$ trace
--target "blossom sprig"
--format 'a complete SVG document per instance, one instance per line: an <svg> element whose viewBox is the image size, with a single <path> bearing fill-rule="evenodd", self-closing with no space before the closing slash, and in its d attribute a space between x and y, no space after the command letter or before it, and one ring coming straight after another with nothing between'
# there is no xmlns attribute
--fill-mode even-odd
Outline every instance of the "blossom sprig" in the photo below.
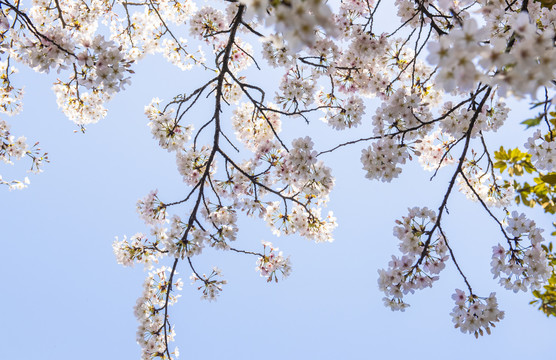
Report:
<svg viewBox="0 0 556 360"><path fill-rule="evenodd" d="M201 299L211 301L215 301L220 294L223 285L227 284L227 280L219 279L217 278L223 276L221 271L218 267L213 267L212 271L208 276L204 274L199 276L197 273L193 273L190 277L192 284L196 283L198 281L202 283L198 288L198 290L202 290L203 296L202 294Z"/></svg>
<svg viewBox="0 0 556 360"><path fill-rule="evenodd" d="M192 125L183 126L178 123L174 115L174 109L171 108L166 111L159 110L160 99L156 98L147 106L145 106L145 113L151 121L147 124L151 129L151 133L153 134L153 138L159 141L159 145L170 152L179 150L183 148L186 142L188 142L194 129Z"/></svg>
<svg viewBox="0 0 556 360"><path fill-rule="evenodd" d="M161 224L166 222L166 206L157 196L159 190L153 190L146 196L142 199L137 202L136 208L142 220L148 225L152 225Z"/></svg>
<svg viewBox="0 0 556 360"><path fill-rule="evenodd" d="M419 156L419 162L422 166L424 170L433 171L456 162L450 152L452 143L454 145L455 140L452 136L443 134L440 129L420 140L416 141L414 146L415 154Z"/></svg>
<svg viewBox="0 0 556 360"><path fill-rule="evenodd" d="M293 139L292 144L293 148L288 153L283 156L283 161L276 170L276 176L289 186L292 193L306 195L307 204L324 205L328 199L328 195L331 191L334 185L334 180L330 168L325 165L323 161L317 160L317 153L313 148L314 144L310 137Z"/></svg>
<svg viewBox="0 0 556 360"><path fill-rule="evenodd" d="M236 223L237 221L237 213L233 207L225 206L216 206L216 208L212 210L203 209L201 212L205 218L212 226L215 229L216 233L210 235L213 240L212 246L221 249L229 249L229 241L235 241L237 236L238 228Z"/></svg>
<svg viewBox="0 0 556 360"><path fill-rule="evenodd" d="M142 349L142 359L152 359L156 358L165 359L171 359L173 354L176 358L179 354L177 347L172 353L168 348L168 343L174 340L175 332L173 327L169 325L168 311L168 307L176 303L180 295L172 295L173 289L181 290L183 286L181 279L174 280L175 270L164 266L149 273L144 283L143 291L142 295L138 298L134 309L134 313L139 322L136 338L138 343Z"/></svg>
<svg viewBox="0 0 556 360"><path fill-rule="evenodd" d="M337 226L336 219L330 211L326 217L321 216L320 207L315 210L307 211L304 206L297 206L292 209L291 213L283 212L280 207L280 203L276 201L271 203L266 209L265 218L267 225L271 227L273 234L278 236L282 235L290 235L298 232L302 236L318 243L323 242L332 242L334 238L332 232Z"/></svg>
<svg viewBox="0 0 556 360"><path fill-rule="evenodd" d="M483 171L477 164L476 160L470 160L463 165L457 180L459 185L460 192L466 195L467 199L478 202L481 201L486 205L490 207L505 207L510 206L513 201L515 193L513 186L504 187L499 183L501 179L499 176L494 176L492 173Z"/></svg>
<svg viewBox="0 0 556 360"><path fill-rule="evenodd" d="M495 327L495 324L504 318L504 311L499 310L496 294L492 293L486 298L480 298L473 294L468 295L460 289L456 289L452 297L456 305L453 309L451 314L455 329L459 328L461 332L473 334L477 339L479 335L483 336L485 332L491 334L491 327Z"/></svg>
<svg viewBox="0 0 556 360"><path fill-rule="evenodd" d="M15 179L11 180L5 180L0 174L0 185L4 185L8 186L9 190L21 190L27 187L30 183L29 177L25 177L22 181L20 180Z"/></svg>
<svg viewBox="0 0 556 360"><path fill-rule="evenodd" d="M135 262L143 263L147 269L152 269L154 263L158 263L159 259L161 258L165 251L160 245L161 245L157 238L153 241L149 240L147 236L138 232L128 240L126 235L121 241L117 236L112 245L115 256L118 263L124 266L133 266Z"/></svg>
<svg viewBox="0 0 556 360"><path fill-rule="evenodd" d="M209 162L211 150L209 146L204 146L200 149L196 150L193 148L184 149L176 153L176 161L178 170L183 177L185 183L192 186L196 185L203 177L208 167L210 173L214 174L217 169L215 161Z"/></svg>
<svg viewBox="0 0 556 360"><path fill-rule="evenodd" d="M552 172L556 171L556 140L550 133L543 136L541 134L541 130L537 130L527 141L525 144L527 151L531 156L531 161L536 169Z"/></svg>
<svg viewBox="0 0 556 360"><path fill-rule="evenodd" d="M266 278L268 283L273 281L278 282L278 273L282 273L282 278L285 278L289 276L291 272L290 257L284 258L282 251L278 252L279 249L274 247L270 242L262 241L263 247L263 255L257 259L257 265L255 269L256 271L260 272L260 276Z"/></svg>
<svg viewBox="0 0 556 360"><path fill-rule="evenodd" d="M296 67L290 69L283 77L279 87L279 92L276 96L275 100L283 109L287 109L289 111L298 111L302 107L306 107L313 103L315 95L315 82L311 75L304 75L303 71L303 67Z"/></svg>
<svg viewBox="0 0 556 360"><path fill-rule="evenodd" d="M195 36L208 42L214 42L219 39L215 36L226 29L225 17L223 12L210 6L204 6L195 13L191 21L190 30L191 35Z"/></svg>
<svg viewBox="0 0 556 360"><path fill-rule="evenodd" d="M31 8L28 13L20 9L9 8L18 14L17 20L23 23L18 31L9 32L12 49L17 49L15 59L40 72L48 72L53 69L59 72L63 71L68 73L69 79L64 81L59 79L54 85L53 89L56 94L58 104L67 117L80 125L84 125L96 122L106 115L106 110L102 105L111 98L113 94L123 89L125 85L129 83L129 77L125 76L132 73L131 66L133 60L125 59L120 47L112 40L107 40L100 34L94 35L94 31L86 31L87 27L84 23L79 36L72 35L77 30L68 27L61 13L54 17L43 17L45 10L38 5ZM85 22L89 23L98 21L98 13ZM43 25L39 28L33 25L33 19ZM56 24L59 19L62 24Z"/></svg>
<svg viewBox="0 0 556 360"><path fill-rule="evenodd" d="M445 268L445 264L449 257L445 238L439 231L431 234L431 226L434 230L437 219L436 214L428 208L409 208L409 215L395 222L399 225L394 227L394 234L400 241L399 248L402 253L401 257L392 256L388 269L379 270L378 288L387 295L383 299L386 305L393 310L404 311L409 305L403 301L404 295L426 287L432 287L432 283L439 279L438 274Z"/></svg>
<svg viewBox="0 0 556 360"><path fill-rule="evenodd" d="M356 96L352 96L342 101L341 103L329 94L325 94L330 98L332 98L329 106L325 106L323 110L325 114L321 119L331 127L338 130L343 130L347 128L355 128L361 124L363 116L365 113L365 106L362 98ZM321 97L324 95L321 91ZM338 105L334 105L337 101ZM322 105L324 104L321 100Z"/></svg>
<svg viewBox="0 0 556 360"><path fill-rule="evenodd" d="M34 173L38 173L42 172L43 164L49 162L48 153L42 153L38 142L30 147L25 136L19 136L16 140L15 136L10 134L10 125L5 121L0 119L0 160L6 164L13 165L15 160L19 160L25 157L31 159L31 163L29 171ZM7 185L10 190L18 189L19 190L26 187L31 183L27 176L23 181L19 180L4 180L0 174L0 185Z"/></svg>
<svg viewBox="0 0 556 360"><path fill-rule="evenodd" d="M11 76L19 72L17 68L10 64L10 55L6 61L0 61L0 78L2 82L0 89L0 112L9 115L14 115L20 113L23 106L22 99L24 94L23 89L14 87L11 80Z"/></svg>
<svg viewBox="0 0 556 360"><path fill-rule="evenodd" d="M250 102L248 103L243 103L235 109L232 119L232 124L234 128L237 139L241 141L248 149L256 151L268 141L273 140L275 135L281 132L282 126L280 118L280 114L272 111L263 111L257 108ZM270 109L277 108L274 104L270 103L265 106ZM269 152L270 149L265 149L263 153Z"/></svg>
<svg viewBox="0 0 556 360"><path fill-rule="evenodd" d="M506 288L515 292L533 290L540 288L542 284L546 282L551 273L551 268L547 260L547 255L542 246L544 239L542 235L542 229L537 228L534 221L526 218L524 214L518 214L515 210L507 220L507 225L506 230L511 237L508 240L509 249L506 250L503 246L499 244L493 247L493 252L491 264L491 270L495 278L499 278L500 284Z"/></svg>

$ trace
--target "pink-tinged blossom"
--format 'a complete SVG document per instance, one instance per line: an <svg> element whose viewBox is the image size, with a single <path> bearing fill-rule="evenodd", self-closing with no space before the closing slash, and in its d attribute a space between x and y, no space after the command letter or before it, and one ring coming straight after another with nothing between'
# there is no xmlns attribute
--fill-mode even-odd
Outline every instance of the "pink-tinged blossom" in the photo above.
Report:
<svg viewBox="0 0 556 360"><path fill-rule="evenodd" d="M166 220L166 208L165 204L160 201L157 196L158 190L155 190L150 192L147 196L137 202L137 211L144 222L148 225L154 225L164 223Z"/></svg>
<svg viewBox="0 0 556 360"><path fill-rule="evenodd" d="M537 228L535 222L526 218L524 214L519 214L514 211L508 219L506 229L507 233L511 236L508 240L509 246L509 250L499 244L493 248L493 252L491 264L491 271L494 275L494 278L499 278L500 285L515 292L533 290L540 288L547 280L551 273L551 268L548 262L546 253L541 245L545 241L541 234L543 230Z"/></svg>
<svg viewBox="0 0 556 360"><path fill-rule="evenodd" d="M264 255L257 259L257 264L256 271L260 272L260 276L266 278L268 283L269 282L273 281L278 282L278 273L282 273L282 278L288 277L291 272L291 267L289 257L284 258L282 252L278 252L279 249L273 247L272 243L263 241Z"/></svg>
<svg viewBox="0 0 556 360"><path fill-rule="evenodd" d="M409 215L395 222L399 225L394 227L393 233L400 241L399 248L402 253L401 257L392 256L392 260L388 263L388 268L379 270L379 277L378 281L379 289L385 293L384 304L394 310L404 311L409 305L404 300L404 295L428 287L432 287L433 282L439 279L438 274L443 270L448 259L446 241L440 233L431 234L430 229L436 221L436 214L430 208L415 208L409 209Z"/></svg>
<svg viewBox="0 0 556 360"><path fill-rule="evenodd" d="M495 293L491 293L489 297L485 298L480 298L474 295L468 296L462 290L456 289L456 291L452 296L456 304L451 313L452 318L455 328L459 328L461 332L466 333L474 334L475 338L485 333L490 334L491 328L496 326L495 324L504 318L504 311L499 310Z"/></svg>

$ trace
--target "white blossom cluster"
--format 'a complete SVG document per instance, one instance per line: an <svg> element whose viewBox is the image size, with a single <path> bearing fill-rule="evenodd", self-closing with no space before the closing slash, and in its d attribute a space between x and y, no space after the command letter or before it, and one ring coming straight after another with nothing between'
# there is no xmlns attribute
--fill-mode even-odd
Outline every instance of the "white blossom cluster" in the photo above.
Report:
<svg viewBox="0 0 556 360"><path fill-rule="evenodd" d="M300 138L294 139L292 143L293 147L287 154L283 156L283 161L280 167L276 171L279 178L291 187L291 192L296 193L300 192L312 199L315 204L324 204L328 201L328 196L334 185L334 179L331 174L331 169L322 162L317 160L317 153L313 148L314 144L309 137Z"/></svg>
<svg viewBox="0 0 556 360"><path fill-rule="evenodd" d="M148 225L154 225L164 223L166 219L166 207L157 197L158 189L150 192L147 196L137 202L137 211L144 222Z"/></svg>
<svg viewBox="0 0 556 360"><path fill-rule="evenodd" d="M112 246L118 264L125 266L133 266L135 262L143 263L146 269L152 269L154 263L158 263L158 259L163 255L156 247L156 244L149 244L145 234L137 233L128 240L126 236L120 241L117 236Z"/></svg>
<svg viewBox="0 0 556 360"><path fill-rule="evenodd" d="M148 125L151 129L154 139L158 140L161 147L168 150L170 152L183 148L184 144L190 139L193 129L193 125L182 126L178 124L175 118L173 118L173 108L166 112L162 112L158 108L160 101L157 97L149 105L145 107L145 113L150 121Z"/></svg>
<svg viewBox="0 0 556 360"><path fill-rule="evenodd" d="M217 248L226 249L229 247L228 242L236 240L238 228L237 225L237 215L234 208L226 206L219 206L214 210L209 213L203 209L202 213L215 230L215 234L210 237L215 241L214 246Z"/></svg>
<svg viewBox="0 0 556 360"><path fill-rule="evenodd" d="M333 242L332 232L337 226L336 219L330 211L326 218L322 218L320 208L308 212L303 206L297 206L292 209L290 213L286 214L281 211L279 202L274 202L266 207L265 221L270 226L274 234L278 236L282 234L287 235L297 233L301 236L316 242Z"/></svg>
<svg viewBox="0 0 556 360"><path fill-rule="evenodd" d="M53 69L59 72L63 70L70 72L68 81L59 80L53 87L59 106L68 118L80 125L84 125L96 122L105 116L106 111L103 105L113 94L121 90L129 81L127 75L131 63L125 59L118 44L112 40L107 40L101 35L95 35L82 31L78 37L73 34L75 30L68 27L49 27L45 25L39 28L42 36L32 37L23 32L12 31L13 48L17 49L16 59L39 72L48 72ZM45 12L36 5L29 12L39 21L57 21L53 19L41 19Z"/></svg>
<svg viewBox="0 0 556 360"><path fill-rule="evenodd" d="M243 103L234 110L234 115L231 120L235 131L236 137L250 150L261 155L267 153L270 149L259 149L265 147L268 142L273 140L275 135L281 133L281 123L279 114L273 111L267 111L255 110L253 103ZM276 106L270 103L266 106L272 109Z"/></svg>
<svg viewBox="0 0 556 360"><path fill-rule="evenodd" d="M369 18L370 12L374 9L375 5L375 0L364 1L360 0L347 0L341 2L339 11L336 15L335 13L337 25L341 32L342 36L348 36L354 31L358 31L358 29L352 26L358 19L365 18Z"/></svg>
<svg viewBox="0 0 556 360"><path fill-rule="evenodd" d="M374 132L376 135L391 134L395 134L412 129L419 130L406 134L413 138L430 130L431 126L420 127L422 124L431 120L432 116L427 105L422 103L422 99L419 93L414 93L408 94L405 89L399 89L387 98L376 111L373 117Z"/></svg>
<svg viewBox="0 0 556 360"><path fill-rule="evenodd" d="M213 41L214 37L210 36L216 33L225 30L227 25L224 14L222 11L209 6L204 6L195 13L190 22L190 34L195 37L208 42Z"/></svg>
<svg viewBox="0 0 556 360"><path fill-rule="evenodd" d="M286 46L281 38L275 35L270 35L263 41L262 46L262 56L270 66L274 68L281 67L289 67L295 63L295 54Z"/></svg>
<svg viewBox="0 0 556 360"><path fill-rule="evenodd" d="M44 34L46 38L41 41L37 41L30 38L25 38L18 44L20 48L18 52L19 58L29 66L39 72L48 72L52 69L61 68L66 68L71 59L71 55L75 50L75 44L71 41L71 37L68 30L59 28L48 28Z"/></svg>
<svg viewBox="0 0 556 360"><path fill-rule="evenodd" d="M177 152L176 156L176 160L179 173L183 176L183 181L187 184L193 186L199 182L205 171L209 156L210 150L208 146L203 146L200 150L195 150L191 148ZM216 166L212 162L210 170L213 174L216 170Z"/></svg>
<svg viewBox="0 0 556 360"><path fill-rule="evenodd" d="M3 163L13 165L15 160L19 160L26 156L31 159L30 171L37 173L41 172L43 163L48 161L48 157L46 153L41 155L39 147L37 149L38 142L31 149L28 144L25 136L21 136L16 139L15 136L10 134L10 125L5 121L0 119L0 159ZM0 185L7 185L10 190L19 190L24 188L31 183L27 176L22 180L5 180L0 173Z"/></svg>
<svg viewBox="0 0 556 360"><path fill-rule="evenodd" d="M405 145L399 144L397 138L387 137L375 142L370 146L362 151L361 160L363 168L366 172L365 177L372 180L374 179L378 179L384 182L390 182L392 179L397 178L402 171L398 164L404 164L409 157L410 156Z"/></svg>
<svg viewBox="0 0 556 360"><path fill-rule="evenodd" d="M326 2L321 0L296 0L285 2L272 2L269 0L244 0L240 1L247 6L247 11L246 18L251 19L256 16L262 22L269 26L273 26L276 31L282 34L283 38L288 42L288 46L293 49L298 50L304 45L311 44L316 40L315 29L318 27L322 28L329 36L334 36L338 32L334 22L329 21L334 16ZM270 16L266 15L270 9Z"/></svg>
<svg viewBox="0 0 556 360"><path fill-rule="evenodd" d="M127 7L125 16L114 16L110 18L110 31L112 39L119 43L129 60L138 60L143 58L146 54L161 53L173 64L183 70L191 69L193 65L205 61L202 52L196 50L191 52L183 38L173 36L169 32L169 25L181 25L187 22L197 12L197 6L195 2L190 0L181 1L159 0L145 6ZM135 8L139 11L131 11Z"/></svg>
<svg viewBox="0 0 556 360"><path fill-rule="evenodd" d="M540 244L545 240L541 234L543 230L536 227L535 222L526 218L524 214L518 214L515 210L508 219L506 230L513 238L508 240L510 248L506 249L501 245L494 246L491 265L491 270L495 278L499 278L499 283L507 289L517 292L521 290L526 292L530 289L537 289L550 278L551 270L546 258L548 256Z"/></svg>
<svg viewBox="0 0 556 360"><path fill-rule="evenodd" d="M228 66L233 72L237 73L248 68L253 62L252 58L249 54L253 53L252 45L239 39L237 39L235 44L232 46L231 51L230 57L228 62ZM214 51L217 53L224 50L226 43L221 41L220 44L215 47Z"/></svg>
<svg viewBox="0 0 556 360"><path fill-rule="evenodd" d="M255 196L254 188L249 176L254 173L256 167L259 162L266 161L270 163L277 163L278 155L266 153L274 149L274 142L266 141L263 143L270 146L258 145L256 160L248 160L241 163L241 168L244 172L238 171L235 167L229 166L228 171L229 175L226 180L217 180L215 188L219 195L234 202L234 206L238 206L250 216L257 212L261 216L260 212L264 210L265 203ZM266 183L270 182L269 176L266 174L256 178L260 181ZM263 188L259 194L263 197L266 193ZM264 160L259 159L260 155Z"/></svg>
<svg viewBox="0 0 556 360"><path fill-rule="evenodd" d="M455 140L452 136L444 134L439 128L434 133L430 134L415 142L414 148L415 152L419 157L419 162L425 170L432 171L454 163L454 159L449 152L449 147Z"/></svg>
<svg viewBox="0 0 556 360"><path fill-rule="evenodd" d="M190 277L192 283L196 283L199 280L202 284L197 289L202 290L203 295L202 295L201 299L210 301L214 301L220 294L223 285L227 284L227 280L219 280L216 278L222 276L221 270L215 266L209 276L204 274L199 277L197 274L193 273Z"/></svg>
<svg viewBox="0 0 556 360"><path fill-rule="evenodd" d="M531 161L537 170L543 170L547 172L552 172L556 171L556 139L550 137L550 135L543 137L540 130L537 130L527 141L525 144L527 151L531 156Z"/></svg>
<svg viewBox="0 0 556 360"><path fill-rule="evenodd" d="M297 110L301 105L306 107L313 103L315 95L315 83L311 76L304 76L298 69L292 68L284 75L279 86L279 92L276 97L276 102L285 109L290 109Z"/></svg>
<svg viewBox="0 0 556 360"><path fill-rule="evenodd" d="M131 261L138 260L145 262L147 267L154 261L166 254L176 259L179 258L190 257L201 254L206 243L219 248L228 248L225 238L233 240L237 229L235 225L235 214L227 215L226 209L218 209L213 213L201 212L207 221L211 221L217 230L214 235L196 226L185 224L179 216L175 214L170 217L167 211L167 205L159 201L156 190L150 192L146 197L138 201L137 208L140 217L149 228L154 240L149 240L146 236L139 234L133 237L131 244L127 243L125 237L123 241L114 243L114 250L119 262L125 265L131 264ZM183 237L187 230L189 236L186 242Z"/></svg>
<svg viewBox="0 0 556 360"><path fill-rule="evenodd" d="M8 123L0 119L0 139L2 142L0 149L0 157L4 162L9 164L13 164L12 158L15 158L17 160L21 159L28 151L28 145L25 140L27 140L25 136L21 136L16 139L13 135L10 134L10 127Z"/></svg>
<svg viewBox="0 0 556 360"><path fill-rule="evenodd" d="M515 190L513 186L503 187L500 184L500 177L493 178L491 173L481 171L471 164L465 164L462 169L465 179L460 174L457 179L459 187L459 191L465 195L470 200L477 202L481 199L488 207L508 207L514 202Z"/></svg>
<svg viewBox="0 0 556 360"><path fill-rule="evenodd" d="M500 32L498 37L488 39L490 33L487 25L479 26L478 22L473 18L464 19L462 27L451 31L448 35L440 37L437 42L431 42L429 46L430 54L427 59L431 63L439 66L439 72L436 79L448 91L469 91L477 82L481 81L499 86L499 92L503 95L508 92L521 96L528 94L534 97L539 87L546 85L550 79L555 77L555 63L556 51L553 40L554 32L552 28L548 27L539 32L533 18L526 12L505 14L502 19L494 17L500 15L500 10L491 12L487 11L482 13L487 21L507 22L504 32Z"/></svg>
<svg viewBox="0 0 556 360"><path fill-rule="evenodd" d="M376 111L373 120L374 134L383 137L362 151L361 161L366 172L365 177L369 179L378 179L385 182L389 182L401 174L402 169L398 164L405 164L410 157L408 144L404 143L415 139L420 136L425 136L434 126L429 125L432 115L427 105L422 102L423 100L420 94L415 92L408 95L405 89L399 89L386 99ZM417 143L415 149L418 152L425 149Z"/></svg>
<svg viewBox="0 0 556 360"><path fill-rule="evenodd" d="M438 233L431 233L431 225L434 229L437 220L435 212L426 208L410 208L407 216L395 222L400 226L394 226L394 234L400 241L399 248L402 253L401 257L392 256L388 269L379 270L378 288L385 293L384 304L394 310L404 311L409 305L403 301L404 295L426 287L432 287L432 283L439 279L438 275L445 267L445 263L448 259L448 249L442 235Z"/></svg>
<svg viewBox="0 0 556 360"><path fill-rule="evenodd" d="M225 76L223 85L222 94L223 98L227 103L231 104L238 105L243 95L241 87L237 82L233 81L227 76ZM241 76L240 79L244 79Z"/></svg>
<svg viewBox="0 0 556 360"><path fill-rule="evenodd" d="M103 104L111 98L108 95L102 92L97 91L89 92L80 92L73 86L69 84L58 83L53 86L56 97L57 104L63 111L66 116L77 124L82 126L98 122L98 121L106 116L107 110Z"/></svg>
<svg viewBox="0 0 556 360"><path fill-rule="evenodd" d="M444 134L445 133L455 138L460 138L466 134L469 129L471 121L474 120L474 125L471 132L471 137L474 138L478 136L481 131L487 131L491 130L490 125L495 125L497 129L503 122L504 118L496 117L495 120L502 119L502 122L497 122L495 123L488 120L493 118L488 116L486 109L478 113L472 109L464 108L460 108L451 112L450 112L440 124L440 128ZM449 102L443 107L446 109L451 109L453 104Z"/></svg>
<svg viewBox="0 0 556 360"><path fill-rule="evenodd" d="M362 119L365 112L365 106L363 101L360 97L352 96L343 101L339 106L330 108L330 110L325 111L325 116L321 119L333 128L339 130L343 130L347 128L354 128L361 124Z"/></svg>
<svg viewBox="0 0 556 360"><path fill-rule="evenodd" d="M49 1L35 0L27 4L30 8L25 8L23 4L13 7L7 3L0 16L2 36L0 40L0 52L4 54L0 71L7 76L3 77L2 106L3 111L17 112L20 107L22 91L14 86L5 86L11 83L9 77L15 73L13 66L5 70L11 59L20 62L39 72L49 72L53 70L62 75L53 87L59 105L66 116L80 125L84 125L95 122L105 116L106 111L102 104L110 99L111 95L121 90L129 81L130 66L133 59L125 50L117 37L109 39L98 33L99 22L119 21L118 16L111 10L114 5L100 0L92 0L85 2L66 0L57 1L54 7ZM137 28L141 25L138 21Z"/></svg>
<svg viewBox="0 0 556 360"><path fill-rule="evenodd" d="M472 295L467 296L463 290L456 289L452 297L456 304L451 314L455 329L459 328L461 332L473 334L477 337L485 332L490 335L491 327L495 327L495 324L504 318L505 312L498 309L498 304L495 293L491 293L489 297L482 299Z"/></svg>
<svg viewBox="0 0 556 360"><path fill-rule="evenodd" d="M291 272L291 268L290 261L289 257L285 258L284 259L282 251L278 252L278 248L273 247L272 243L263 241L264 252L263 256L259 257L257 261L256 271L260 272L260 276L267 278L267 282L273 281L278 282L277 272L281 273L283 278L288 277ZM267 255L266 250L268 249L269 253Z"/></svg>
<svg viewBox="0 0 556 360"><path fill-rule="evenodd" d="M138 298L134 309L134 313L139 322L138 329L136 335L137 342L142 348L141 360L146 360L154 358L168 358L165 352L168 352L176 357L180 355L177 347L170 353L166 346L166 340L169 342L174 340L175 333L173 327L163 328L167 321L166 315L167 307L176 303L180 295L171 295L172 290L182 290L183 284L182 279L170 280L171 269L163 266L149 273L144 282L142 295ZM178 274L174 271L173 275Z"/></svg>
<svg viewBox="0 0 556 360"><path fill-rule="evenodd" d="M10 77L19 72L18 69L13 66L9 66L8 61L0 61L0 70L2 85L0 88L0 112L9 115L15 115L22 111L22 107L23 89L14 87L10 81Z"/></svg>

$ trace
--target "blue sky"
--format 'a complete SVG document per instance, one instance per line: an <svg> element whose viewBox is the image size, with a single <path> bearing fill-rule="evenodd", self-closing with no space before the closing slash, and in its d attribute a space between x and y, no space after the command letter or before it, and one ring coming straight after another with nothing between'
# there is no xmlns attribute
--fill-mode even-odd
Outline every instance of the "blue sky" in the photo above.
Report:
<svg viewBox="0 0 556 360"><path fill-rule="evenodd" d="M405 313L395 313L384 307L377 286L377 269L386 267L391 255L397 253L397 242L391 233L395 220L406 214L408 207L427 206L436 209L442 200L451 169L444 169L434 181L416 164L406 166L401 178L389 184L366 181L359 161L361 146L339 151L325 158L337 179L329 207L339 219L334 244L315 244L295 236L275 238L262 222L242 219L236 247L259 250L261 240L271 241L292 258L293 274L277 284L269 284L255 272L255 257L207 250L195 261L199 271L208 272L213 265L219 266L228 282L217 302L202 302L196 287L189 284L190 269L181 263L178 271L186 284L176 305L170 310L182 359L355 359L386 358L441 359L553 357L553 345L556 323L528 304L531 294L515 294L498 286L490 272L491 247L503 239L496 226L477 204L469 202L460 193L454 193L449 203L450 215L445 218L445 228L459 262L478 294L497 292L501 309L506 310L506 317L489 336L478 339L454 329L449 314L454 305L450 297L455 288L465 287L451 262L434 287L406 297L411 306ZM0 327L0 343L5 359L139 359L140 348L135 344L136 322L131 309L140 293L145 272L140 268L124 268L116 264L111 245L115 237L148 231L135 213L135 202L156 187L161 197L170 202L188 191L176 169L174 156L159 148L152 138L142 109L155 96L166 100L199 81L194 72L180 72L159 59L149 58L135 67L137 73L127 91L117 95L109 105L109 116L98 124L89 126L86 134L74 133L76 127L56 108L55 97L50 88L55 75L43 76L23 70L16 80L27 86L23 114L9 120L14 135L25 134L31 143L38 140L51 159L43 174L31 177L31 186L23 191L0 190L0 238L3 248L0 270L4 278L0 305L5 311ZM325 149L338 140L337 134L315 119L309 127L299 120L283 120L284 135L290 139L308 134L314 137L318 148ZM518 124L526 114L515 110L506 128L490 139L493 145L522 143L526 135ZM538 224L549 230L550 217L541 212L519 208L534 217ZM201 119L211 112L209 99L193 113ZM343 136L356 139L361 131L370 131L369 123ZM22 169L1 167L3 176Z"/></svg>

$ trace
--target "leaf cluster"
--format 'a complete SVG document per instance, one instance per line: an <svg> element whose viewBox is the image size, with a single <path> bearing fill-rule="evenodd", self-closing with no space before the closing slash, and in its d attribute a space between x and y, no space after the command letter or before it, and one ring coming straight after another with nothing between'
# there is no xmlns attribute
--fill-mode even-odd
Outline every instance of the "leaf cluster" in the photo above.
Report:
<svg viewBox="0 0 556 360"><path fill-rule="evenodd" d="M507 188L513 186L517 194L514 201L518 204L521 203L530 207L537 205L541 206L545 212L552 214L556 214L556 207L555 203L556 197L556 173L552 172L544 174L537 170L531 161L531 155L516 148L507 150L502 147L494 153L495 159L494 168L499 170L502 175L506 169L508 174L513 180L504 180L504 187ZM525 181L517 178L523 177L526 173L533 175L532 181Z"/></svg>
<svg viewBox="0 0 556 360"><path fill-rule="evenodd" d="M501 147L499 151L494 152L495 161L494 166L502 175L506 169L512 181L504 180L504 187L513 186L517 194L515 198L516 204L522 204L531 207L538 205L542 207L545 213L556 214L555 202L556 196L556 172L543 174L531 163L531 155L516 148L507 150ZM552 266L552 272L547 284L541 290L534 290L532 294L536 299L529 302L538 306L540 310L548 316L556 316L556 254L553 248L553 244L549 242L549 246L543 245L543 249L546 251L550 266ZM526 125L527 129L540 125L543 120L556 126L556 112L549 112L550 120L545 111L534 118L525 120L521 124ZM520 179L527 174L532 175L532 184ZM551 7L556 1L540 1L544 6ZM547 139L555 135L556 130L552 129L545 135ZM550 234L556 237L556 222L553 222L555 230Z"/></svg>

